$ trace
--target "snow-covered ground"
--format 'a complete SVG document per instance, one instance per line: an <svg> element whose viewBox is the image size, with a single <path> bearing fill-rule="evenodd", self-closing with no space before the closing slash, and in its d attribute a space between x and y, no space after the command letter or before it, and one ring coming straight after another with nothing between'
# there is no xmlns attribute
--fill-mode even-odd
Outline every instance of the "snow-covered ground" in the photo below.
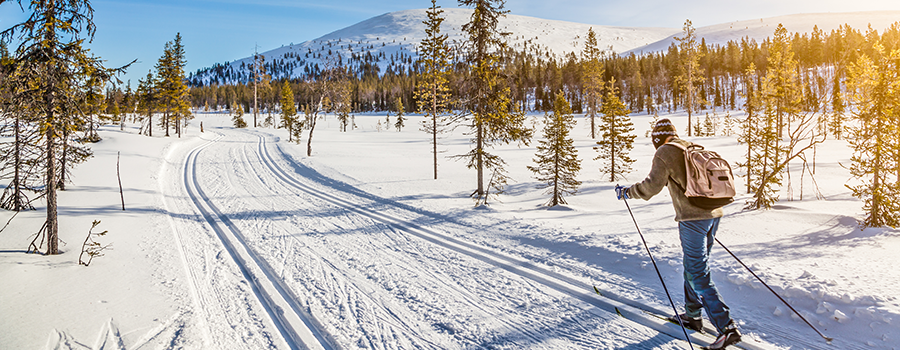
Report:
<svg viewBox="0 0 900 350"><path fill-rule="evenodd" d="M612 183L600 175L583 117L573 133L582 160L581 187L564 208L546 209L547 198L527 169L535 152L534 145L498 147L515 182L489 209L475 209L468 196L475 186L475 172L445 157L467 152L469 141L462 128L442 139L439 178L433 181L429 137L414 126L424 118L412 116L403 132L376 130L384 115L357 115L358 129L341 134L333 116L322 122L313 137L313 157L306 157L306 144L289 143L284 129L232 129L229 115L199 113L182 139L138 136L135 128L104 127L93 159L77 167L68 190L60 193L61 237L65 243L60 256L25 255L24 250L44 219L42 210L20 213L0 235L0 349L321 348L423 348L686 349L678 328L644 312L667 314L672 310L623 202L615 200ZM900 349L900 272L889 267L900 248L900 231L888 229L858 229L862 203L847 191L850 151L845 142L830 140L817 150L815 179L825 200L816 200L810 176L792 172L793 201L785 191L775 210L741 211L746 194L727 207L718 238L834 342L829 346L719 247L713 248L713 276L745 335L744 348L839 349ZM676 303L682 305L680 249L671 205L665 191L651 201L629 201ZM639 160L624 184L640 181L648 171L653 148L644 134L651 118L633 115L638 140L632 155ZM94 219L110 234L97 240L113 247L87 267L77 265L81 244ZM732 137L692 138L737 163L744 149ZM116 152L120 152L126 210L122 212L116 179ZM685 115L665 115L684 126ZM709 341L709 335L695 335L696 345ZM4 212L0 218L4 224L13 213ZM596 285L604 296L593 294Z"/></svg>

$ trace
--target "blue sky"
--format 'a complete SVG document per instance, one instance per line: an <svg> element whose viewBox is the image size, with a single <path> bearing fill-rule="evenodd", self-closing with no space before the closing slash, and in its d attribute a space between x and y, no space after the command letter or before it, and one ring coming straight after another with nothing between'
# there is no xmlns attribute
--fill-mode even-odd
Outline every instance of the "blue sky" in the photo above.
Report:
<svg viewBox="0 0 900 350"><path fill-rule="evenodd" d="M189 72L215 64L251 56L257 44L261 52L282 46L314 39L331 32L384 13L401 10L430 7L430 0L408 0L374 1L350 0L314 1L298 0L130 0L126 1L94 0L95 20L98 29L95 39L89 46L95 54L105 59L108 67L120 66L135 59L139 60L122 80L131 79L134 88L138 78L147 74L161 54L166 42L174 39L176 33L181 32L184 38ZM750 1L712 0L639 0L623 1L598 0L507 0L506 7L513 14L601 25L680 28L688 17L698 27L726 22L800 13L884 10L900 10L900 0L772 0ZM0 5L0 26L4 29L25 17L13 1ZM447 8L458 7L456 1L438 0L438 5Z"/></svg>

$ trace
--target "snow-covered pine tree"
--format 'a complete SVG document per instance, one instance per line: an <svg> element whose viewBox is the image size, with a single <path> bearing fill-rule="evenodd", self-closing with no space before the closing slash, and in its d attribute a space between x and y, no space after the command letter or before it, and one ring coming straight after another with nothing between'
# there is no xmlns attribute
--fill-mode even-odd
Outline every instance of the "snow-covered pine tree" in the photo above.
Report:
<svg viewBox="0 0 900 350"><path fill-rule="evenodd" d="M596 140L596 118L599 111L604 87L604 67L601 61L603 57L602 52L599 48L595 32L590 27L589 29L582 54L583 65L584 109L586 114L590 119L590 137Z"/></svg>
<svg viewBox="0 0 900 350"><path fill-rule="evenodd" d="M84 123L83 114L74 112L85 103L86 89L85 82L93 77L107 82L112 75L123 70L105 68L100 58L93 56L82 46L86 39L92 38L96 28L93 22L93 11L88 0L72 0L68 1L33 1L28 6L29 13L24 22L12 26L0 33L1 39L7 42L14 40L19 44L13 62L15 72L13 101L15 105L28 109L40 126L39 130L44 151L35 162L41 163L45 172L43 194L47 204L46 220L40 233L34 237L47 243L46 254L54 255L59 253L59 234L57 204L59 161L58 150L63 132ZM28 250L35 251L41 248L32 242Z"/></svg>
<svg viewBox="0 0 900 350"><path fill-rule="evenodd" d="M405 125L404 111L404 107L401 96L396 98L394 105L394 110L396 114L396 121L394 126L399 133Z"/></svg>
<svg viewBox="0 0 900 350"><path fill-rule="evenodd" d="M442 115L448 110L450 95L448 78L450 71L450 50L447 44L448 34L441 34L441 25L444 19L441 15L443 11L436 4L436 0L432 0L432 7L425 12L429 19L423 22L426 26L425 31L426 35L420 44L419 50L420 54L418 64L421 68L419 79L415 92L419 112L425 115L426 119L423 123L422 130L431 135L434 173L434 179L438 179L438 136L446 131L450 121Z"/></svg>
<svg viewBox="0 0 900 350"><path fill-rule="evenodd" d="M282 114L282 127L288 130L289 138L289 142L293 141L294 129L295 127L299 129L300 125L295 125L296 121L297 109L294 100L294 95L289 82L286 78L282 87L281 92L280 107ZM297 142L300 141L298 137Z"/></svg>
<svg viewBox="0 0 900 350"><path fill-rule="evenodd" d="M467 167L477 169L477 188L471 195L477 206L487 205L492 189L496 195L501 193L509 178L504 168L506 162L497 155L489 153L488 149L496 145L517 142L528 143L533 132L524 125L525 116L512 101L510 89L501 75L502 66L499 53L506 46L501 33L497 28L499 19L507 13L503 8L505 0L459 0L460 5L474 7L470 21L461 27L467 35L467 61L469 70L467 89L461 93L466 97L462 107L470 113L467 123L472 135L473 149L466 154L455 157L467 160ZM486 169L490 175L486 187L484 181Z"/></svg>
<svg viewBox="0 0 900 350"><path fill-rule="evenodd" d="M610 182L616 181L632 170L631 165L636 161L628 156L633 147L634 140L636 136L630 133L634 130L632 120L627 116L630 112L618 96L614 78L607 85L607 91L600 112L602 116L599 126L600 140L596 142L594 149L600 153L593 160L600 160L602 164L600 170L601 174L609 174Z"/></svg>
<svg viewBox="0 0 900 350"><path fill-rule="evenodd" d="M895 173L900 174L900 141L898 141L900 113L900 50L894 49L888 52L880 41L866 43L872 46L872 57L864 53L853 63L849 66L847 86L849 98L855 107L852 111L858 122L856 127L851 128L848 140L854 150L850 170L852 175L861 180L861 184L849 187L855 196L863 200L867 217L859 223L864 227L900 227L900 178L894 178Z"/></svg>
<svg viewBox="0 0 900 350"><path fill-rule="evenodd" d="M578 158L573 139L569 135L575 123L571 108L563 93L559 92L556 97L552 114L547 114L544 119L544 138L540 140L534 160L536 166L526 167L535 174L535 178L542 183L538 188L547 188L546 194L550 194L551 198L547 204L551 207L566 203L564 195L574 195L581 182L576 179L577 175L581 168L581 162Z"/></svg>

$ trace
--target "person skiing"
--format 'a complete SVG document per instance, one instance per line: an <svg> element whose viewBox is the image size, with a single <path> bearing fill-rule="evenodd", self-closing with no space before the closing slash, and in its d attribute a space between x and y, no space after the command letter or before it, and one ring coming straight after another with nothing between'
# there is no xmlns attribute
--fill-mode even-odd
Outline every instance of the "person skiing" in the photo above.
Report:
<svg viewBox="0 0 900 350"><path fill-rule="evenodd" d="M619 200L634 198L648 200L660 192L664 186L668 187L675 211L683 253L685 305L685 313L668 318L672 322L679 323L675 317L681 318L683 324L688 328L700 332L702 328L701 308L705 309L708 317L719 333L717 338L707 349L723 349L730 345L740 342L741 336L728 308L711 279L708 262L710 253L723 211L719 208L710 210L692 205L684 194L687 182L684 154L682 149L668 143L679 143L686 147L691 145L690 142L679 139L674 126L669 119L661 119L655 125L651 134L653 144L656 149L650 172L646 179L631 186L617 186L615 190Z"/></svg>

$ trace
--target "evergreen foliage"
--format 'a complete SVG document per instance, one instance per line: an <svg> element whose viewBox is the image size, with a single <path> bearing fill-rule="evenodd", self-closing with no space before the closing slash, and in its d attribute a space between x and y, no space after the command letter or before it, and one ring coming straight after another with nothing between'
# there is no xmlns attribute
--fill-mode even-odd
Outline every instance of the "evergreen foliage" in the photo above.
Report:
<svg viewBox="0 0 900 350"><path fill-rule="evenodd" d="M436 0L432 0L432 5L427 12L428 20L423 22L426 26L425 32L426 36L420 44L418 65L421 67L419 81L416 87L415 96L419 112L425 115L426 119L423 123L422 130L432 136L431 140L433 157L434 179L438 179L438 136L447 131L451 121L443 115L448 112L451 95L448 85L448 77L450 73L450 49L447 44L448 35L441 33L441 25L444 19L441 15L443 11L436 4Z"/></svg>
<svg viewBox="0 0 900 350"><path fill-rule="evenodd" d="M233 104L232 112L232 116L233 126L236 128L245 128L249 126L243 118L244 112L243 107L239 104Z"/></svg>
<svg viewBox="0 0 900 350"><path fill-rule="evenodd" d="M508 179L502 158L487 151L495 145L522 142L527 143L531 137L531 131L524 126L525 113L517 109L511 98L511 90L500 73L504 68L499 52L506 48L497 26L500 17L504 16L508 12L503 9L504 0L459 0L459 5L475 7L471 19L462 28L469 38L466 43L467 53L466 60L469 65L470 72L466 79L463 106L469 115L466 123L473 135L473 149L466 154L456 157L467 160L467 167L477 169L477 187L471 196L475 201L477 206L487 205L491 192L501 194ZM490 175L487 184L484 183L485 169Z"/></svg>
<svg viewBox="0 0 900 350"><path fill-rule="evenodd" d="M582 52L582 59L584 68L584 102L585 112L590 119L590 137L595 140L597 127L596 118L599 110L604 87L604 68L601 61L603 52L599 49L595 32L590 28L587 35L584 49Z"/></svg>
<svg viewBox="0 0 900 350"><path fill-rule="evenodd" d="M850 170L851 174L861 180L861 184L847 187L851 189L854 195L864 201L864 209L867 216L861 223L862 227L900 226L900 155L900 127L897 122L900 118L900 50L895 49L887 51L881 41L870 42L874 50L869 54L864 53L849 67L848 78L848 94L855 107L852 112L858 119L858 126L851 128L850 143L854 150Z"/></svg>
<svg viewBox="0 0 900 350"><path fill-rule="evenodd" d="M529 170L536 174L535 178L542 183L538 188L547 188L546 194L550 194L551 198L547 204L551 207L566 203L564 196L575 194L580 183L576 178L581 168L581 162L577 155L573 140L569 134L575 123L571 108L563 93L559 92L556 96L553 113L545 115L544 122L544 134L537 147L537 153L534 159L536 166L528 166Z"/></svg>
<svg viewBox="0 0 900 350"><path fill-rule="evenodd" d="M691 136L692 119L692 115L695 110L695 105L704 103L702 98L697 98L698 91L698 87L704 87L705 78L700 74L699 63L703 52L706 48L704 44L702 48L697 41L695 31L690 20L686 20L683 29L683 36L675 38L678 43L678 54L680 58L678 65L679 72L675 80L680 91L684 92L686 100L684 104L686 110L688 114L688 136Z"/></svg>
<svg viewBox="0 0 900 350"><path fill-rule="evenodd" d="M156 96L158 105L164 114L160 122L166 132L165 137L170 135L169 128L174 125L176 134L181 138L183 123L192 117L190 110L189 92L185 80L184 68L186 64L185 53L181 35L177 33L174 40L166 43L163 55L158 61L156 68L157 72L156 85Z"/></svg>
<svg viewBox="0 0 900 350"><path fill-rule="evenodd" d="M90 149L82 144L69 145L67 136L77 131L79 126L87 124L85 115L78 110L86 104L89 87L85 84L92 79L103 82L107 81L116 73L124 69L110 69L103 67L101 59L90 54L83 46L84 40L93 37L96 28L93 22L93 10L88 0L72 0L68 1L33 1L26 7L30 12L24 22L12 26L0 33L4 42L16 41L19 45L12 60L5 62L4 67L8 75L4 79L4 91L9 93L10 103L28 116L23 121L37 124L40 137L38 146L44 150L38 157L29 161L40 163L45 175L43 179L43 196L47 204L46 223L34 240L41 238L41 244L31 244L28 250L36 252L47 242L46 254L58 254L59 232L57 206L57 193L59 182L59 174L66 170L61 165L61 151L70 147L89 155Z"/></svg>
<svg viewBox="0 0 900 350"><path fill-rule="evenodd" d="M610 83L600 111L602 116L599 127L600 139L594 148L600 153L593 160L600 160L603 164L600 169L601 174L608 174L611 183L632 171L631 166L636 160L630 158L629 153L633 148L634 140L636 136L630 133L634 130L629 114L631 113L618 96L614 79Z"/></svg>
<svg viewBox="0 0 900 350"><path fill-rule="evenodd" d="M404 110L404 106L402 100L402 98L398 97L395 104L394 110L397 117L394 126L399 133L405 125Z"/></svg>
<svg viewBox="0 0 900 350"><path fill-rule="evenodd" d="M294 94L290 86L289 81L285 80L282 86L281 92L280 107L282 114L282 126L288 130L289 138L289 142L293 141L294 131L295 128L300 129L301 125L297 125L297 110L294 98ZM298 143L300 141L298 136L297 141Z"/></svg>

